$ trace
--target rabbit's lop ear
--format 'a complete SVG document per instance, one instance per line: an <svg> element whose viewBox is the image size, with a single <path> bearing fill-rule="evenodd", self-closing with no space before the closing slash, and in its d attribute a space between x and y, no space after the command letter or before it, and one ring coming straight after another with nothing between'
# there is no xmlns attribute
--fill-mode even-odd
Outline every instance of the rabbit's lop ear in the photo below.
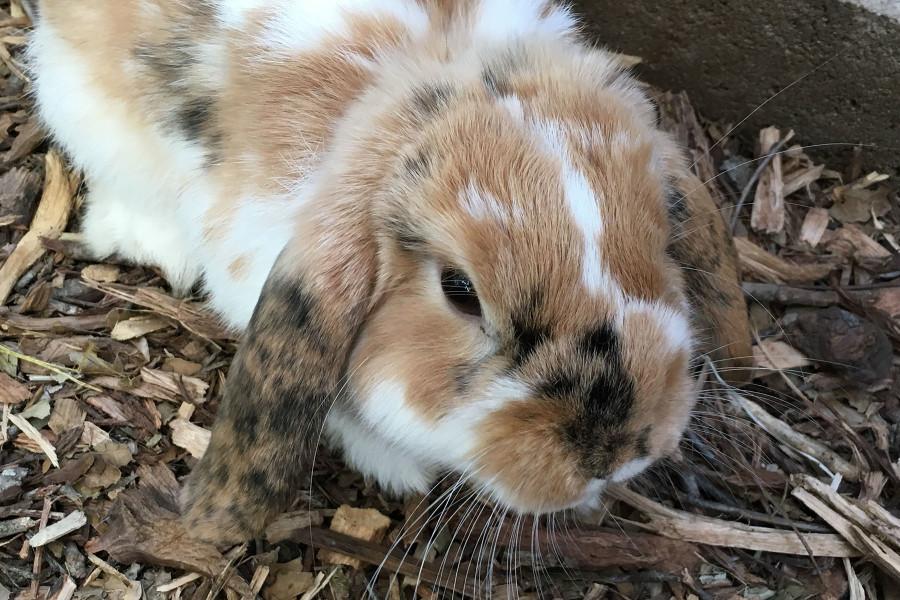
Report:
<svg viewBox="0 0 900 600"><path fill-rule="evenodd" d="M354 339L374 300L376 251L367 218L359 211L349 211L332 199L331 205L300 224L271 271L228 376L224 398L220 406L207 451L190 476L184 498L186 525L194 536L218 543L240 541L259 533L270 517L287 508L297 493L309 484L309 476L328 410L335 398Z"/></svg>
<svg viewBox="0 0 900 600"><path fill-rule="evenodd" d="M720 212L703 184L690 173L673 180L668 201L673 230L670 253L683 269L688 298L692 306L694 326L699 344L698 354L708 354L724 379L734 384L746 382L749 378L752 361L751 335L747 310L740 284L738 258L732 238L725 225Z"/></svg>

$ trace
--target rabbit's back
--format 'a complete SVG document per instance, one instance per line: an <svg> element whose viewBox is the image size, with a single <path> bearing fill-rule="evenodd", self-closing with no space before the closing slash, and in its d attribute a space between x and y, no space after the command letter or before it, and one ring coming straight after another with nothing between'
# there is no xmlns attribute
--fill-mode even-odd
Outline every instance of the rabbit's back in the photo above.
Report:
<svg viewBox="0 0 900 600"><path fill-rule="evenodd" d="M291 217L302 203L314 171L328 147L333 124L371 81L374 58L426 29L427 12L415 2L345 0L333 2L136 0L69 1L42 0L30 54L40 114L47 128L87 176L89 195L82 228L84 241L98 258L111 255L159 267L176 290L186 292L202 276L214 306L231 325L245 326L268 271L291 232Z"/></svg>

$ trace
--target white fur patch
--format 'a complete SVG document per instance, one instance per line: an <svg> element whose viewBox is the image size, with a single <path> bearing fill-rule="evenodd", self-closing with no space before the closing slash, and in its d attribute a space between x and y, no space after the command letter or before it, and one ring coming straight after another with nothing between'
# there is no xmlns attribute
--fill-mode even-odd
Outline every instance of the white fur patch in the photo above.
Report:
<svg viewBox="0 0 900 600"><path fill-rule="evenodd" d="M343 36L350 32L347 28L348 16L363 16L371 18L389 18L397 20L405 26L413 37L421 36L427 29L429 24L427 14L417 3L406 0L282 0L273 12L275 16L266 24L265 44L273 49L296 51L315 49L325 38L336 35Z"/></svg>
<svg viewBox="0 0 900 600"><path fill-rule="evenodd" d="M505 42L511 39L539 36L556 38L572 35L577 22L568 10L561 6L552 6L545 18L540 15L552 4L547 0L481 0L475 17L474 30L476 37L496 42Z"/></svg>
<svg viewBox="0 0 900 600"><path fill-rule="evenodd" d="M247 17L251 12L268 6L272 4L271 0L219 0L217 4L218 16L222 23L228 27L236 29L243 29L247 24Z"/></svg>
<svg viewBox="0 0 900 600"><path fill-rule="evenodd" d="M516 96L508 95L502 97L497 101L500 105L511 117L517 121L524 121L525 117L524 108L520 98Z"/></svg>
<svg viewBox="0 0 900 600"><path fill-rule="evenodd" d="M603 225L597 200L590 185L582 174L571 166L563 169L563 184L566 202L576 224L584 237L582 260L582 282L588 290L594 292L604 291L614 287L610 278L605 272L601 262L601 252L599 237L602 233Z"/></svg>
<svg viewBox="0 0 900 600"><path fill-rule="evenodd" d="M590 480L586 487L581 504L578 505L578 508L584 510L596 510L602 507L602 493L607 486L607 480L594 478Z"/></svg>
<svg viewBox="0 0 900 600"><path fill-rule="evenodd" d="M652 464L653 460L650 458L640 458L628 462L614 472L610 479L612 482L621 482L630 479L639 474Z"/></svg>
<svg viewBox="0 0 900 600"><path fill-rule="evenodd" d="M582 253L582 282L588 290L595 293L606 292L616 299L622 296L620 289L603 267L601 257L600 237L603 231L603 224L599 204L603 199L598 197L582 172L573 164L568 143L561 124L555 121L535 122L532 126L538 142L547 153L559 161L561 168L561 175L565 200L573 219L584 238Z"/></svg>
<svg viewBox="0 0 900 600"><path fill-rule="evenodd" d="M460 203L464 210L477 221L496 221L504 223L509 223L513 222L521 224L525 221L521 207L505 205L490 193L476 188L471 181L460 194Z"/></svg>
<svg viewBox="0 0 900 600"><path fill-rule="evenodd" d="M204 278L205 287L211 292L210 306L224 317L230 326L242 329L248 324L254 308L267 278L279 254L288 242L293 232L293 217L304 203L305 194L295 194L279 198L262 199L249 197L240 202L235 213L227 222L218 225L216 238L204 242L205 269ZM243 276L236 278L229 270L229 266L238 258L244 262ZM203 216L204 221L210 218L207 214Z"/></svg>
<svg viewBox="0 0 900 600"><path fill-rule="evenodd" d="M356 419L335 408L329 413L326 423L328 433L333 442L341 447L347 461L359 471L375 479L384 490L399 495L415 492L426 492L436 475L430 465L416 460L413 454L398 445L391 443L374 430L364 426Z"/></svg>
<svg viewBox="0 0 900 600"><path fill-rule="evenodd" d="M201 269L196 252L198 237L189 225L196 221L181 216L182 211L203 210L212 200L202 185L197 185L195 173L203 164L203 152L194 145L166 136L149 124L145 124L118 99L108 97L94 82L93 73L76 48L69 46L47 22L42 22L33 34L29 51L33 69L36 73L35 92L40 116L51 133L85 172L90 190L82 230L86 244L99 259L114 252L127 259L160 267L172 286L184 292L198 277ZM139 156L141 160L128 160L132 156ZM182 197L190 197L190 202L183 202Z"/></svg>
<svg viewBox="0 0 900 600"><path fill-rule="evenodd" d="M626 315L638 313L646 315L655 322L663 335L664 341L669 348L688 351L692 349L693 339L691 327L689 321L685 315L664 304L639 300L629 300L626 305Z"/></svg>

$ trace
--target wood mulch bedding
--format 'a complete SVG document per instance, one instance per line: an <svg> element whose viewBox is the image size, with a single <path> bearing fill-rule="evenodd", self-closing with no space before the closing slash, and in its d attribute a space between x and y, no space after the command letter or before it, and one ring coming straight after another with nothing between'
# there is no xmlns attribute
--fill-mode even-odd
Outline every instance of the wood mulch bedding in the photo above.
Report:
<svg viewBox="0 0 900 600"><path fill-rule="evenodd" d="M46 142L32 114L22 54L29 24L15 2L0 5L0 496L0 598L267 598L361 598L368 589L377 598L608 598L701 599L900 598L900 406L897 374L900 337L900 208L897 179L863 170L865 147L838 164L818 164L786 132L771 128L753 134L700 119L684 94L659 94L664 123L692 150L696 172L709 186L736 235L756 338L754 382L743 390L725 389L708 363L702 368L707 387L679 455L627 487L611 491L604 515L518 521L461 501L442 485L427 498L390 499L322 451L311 489L267 530L266 539L223 550L190 541L175 525L179 482L203 453L236 341L194 300L175 299L153 269L87 261L77 242L78 215L85 191L60 155Z"/></svg>

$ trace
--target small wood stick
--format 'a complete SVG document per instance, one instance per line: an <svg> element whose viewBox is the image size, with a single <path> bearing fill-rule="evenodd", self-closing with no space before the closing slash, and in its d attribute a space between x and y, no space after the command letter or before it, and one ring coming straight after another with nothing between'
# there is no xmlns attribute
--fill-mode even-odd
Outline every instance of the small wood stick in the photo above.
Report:
<svg viewBox="0 0 900 600"><path fill-rule="evenodd" d="M40 576L42 568L43 556L43 547L36 547L33 564L31 589L30 590L32 600L37 600L39 591L40 581ZM39 532L45 528L48 522L52 504L49 496L44 497L44 503L39 525Z"/></svg>

